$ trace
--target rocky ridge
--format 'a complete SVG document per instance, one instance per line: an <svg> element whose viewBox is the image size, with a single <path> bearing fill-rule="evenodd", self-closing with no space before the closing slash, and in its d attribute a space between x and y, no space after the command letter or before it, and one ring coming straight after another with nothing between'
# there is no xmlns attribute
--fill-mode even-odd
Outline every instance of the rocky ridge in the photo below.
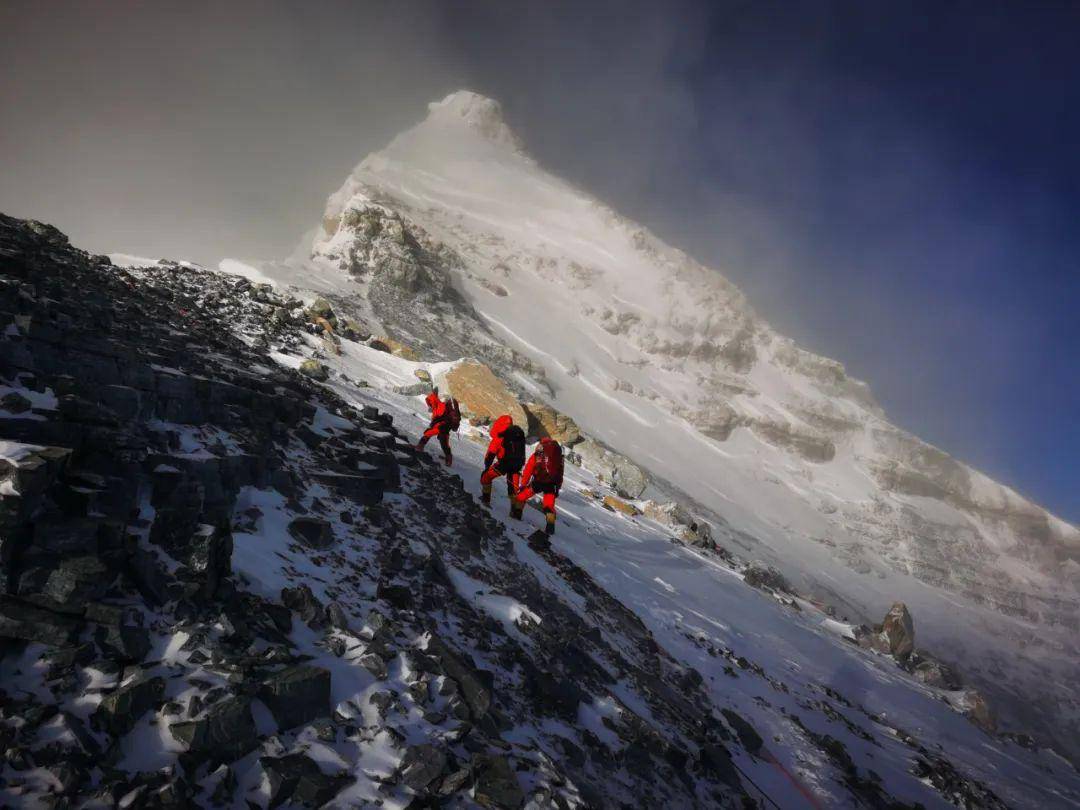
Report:
<svg viewBox="0 0 1080 810"><path fill-rule="evenodd" d="M0 727L6 752L0 794L12 802L48 801L51 807L232 805L245 796L271 806L417 797L414 801L450 801L466 792L485 806L609 806L643 796L658 804L736 806L746 791L726 751L735 738L684 668L671 659L640 624L579 570L573 576L579 597L596 604L597 627L566 606L526 569L506 563L508 538L452 476L417 453L377 408L355 409L233 337L285 349L302 338L277 311L295 309L264 288L169 263L131 273L74 249L52 227L0 218L0 300L4 339L0 370L9 400L19 396L35 404L3 420L2 552L5 593L0 599L4 671ZM571 718L601 696L619 708L605 723L607 742L581 728L551 737L541 748L518 745L503 736L530 718ZM273 516L292 538L274 551L290 585L276 593L232 568L236 545L267 536ZM448 566L533 606L544 621L493 622L464 600L450 580ZM350 770L349 759L378 746L399 752L400 764L380 772ZM347 572L319 598L304 581L312 563ZM649 708L643 715L610 692L615 670ZM345 767L328 770L314 751L334 748ZM572 563L542 548L570 576Z"/></svg>

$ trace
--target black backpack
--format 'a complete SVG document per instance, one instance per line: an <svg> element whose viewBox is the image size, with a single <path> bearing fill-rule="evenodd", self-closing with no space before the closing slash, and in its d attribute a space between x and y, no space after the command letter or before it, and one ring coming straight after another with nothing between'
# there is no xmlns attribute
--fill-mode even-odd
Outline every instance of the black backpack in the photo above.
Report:
<svg viewBox="0 0 1080 810"><path fill-rule="evenodd" d="M499 469L507 473L515 473L520 471L524 465L526 454L526 438L522 428L516 425L511 425L503 431L501 438L504 452L503 457L499 462Z"/></svg>
<svg viewBox="0 0 1080 810"><path fill-rule="evenodd" d="M447 423L451 430L456 431L459 429L461 420L461 413L459 404L456 398L452 398L448 404L446 414Z"/></svg>

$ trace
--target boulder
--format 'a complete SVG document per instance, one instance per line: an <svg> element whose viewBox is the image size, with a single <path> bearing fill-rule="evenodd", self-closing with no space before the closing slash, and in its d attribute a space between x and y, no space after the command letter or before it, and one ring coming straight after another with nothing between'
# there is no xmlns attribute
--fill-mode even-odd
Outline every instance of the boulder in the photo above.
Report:
<svg viewBox="0 0 1080 810"><path fill-rule="evenodd" d="M92 723L96 728L104 730L115 736L120 736L130 731L144 714L157 706L164 696L166 682L160 676L147 679L138 679L105 696L92 716Z"/></svg>
<svg viewBox="0 0 1080 810"><path fill-rule="evenodd" d="M350 340L359 342L368 340L370 337L370 332L366 329L357 321L350 319L344 319L340 324L339 331L342 336Z"/></svg>
<svg viewBox="0 0 1080 810"><path fill-rule="evenodd" d="M394 386L393 392L403 396L419 396L428 394L431 390L431 385L426 382L411 383L413 384Z"/></svg>
<svg viewBox="0 0 1080 810"><path fill-rule="evenodd" d="M313 359L308 359L301 362L298 369L300 373L313 379L320 381L324 381L328 379L329 375L328 368L317 360Z"/></svg>
<svg viewBox="0 0 1080 810"><path fill-rule="evenodd" d="M57 567L51 571L43 589L43 593L58 604L63 605L71 604L81 606L88 601L98 599L106 593L114 576L96 555L81 555L62 559Z"/></svg>
<svg viewBox="0 0 1080 810"><path fill-rule="evenodd" d="M509 414L516 425L528 426L528 416L516 397L488 366L476 361L466 361L451 368L445 375L445 391L458 400L464 415L470 418L476 417L482 420L493 420L503 414Z"/></svg>
<svg viewBox="0 0 1080 810"><path fill-rule="evenodd" d="M270 792L269 808L274 808L286 803L292 806L321 807L328 803L342 790L354 782L353 778L345 774L331 775L323 773L315 761L303 754L297 753L279 757L260 757L259 762L267 776Z"/></svg>
<svg viewBox="0 0 1080 810"><path fill-rule="evenodd" d="M886 615L882 625L882 633L889 641L889 651L898 661L903 662L907 660L914 650L915 633L912 618L904 603L897 601Z"/></svg>
<svg viewBox="0 0 1080 810"><path fill-rule="evenodd" d="M0 408L14 414L20 414L29 410L32 406L32 402L20 393L16 391L12 391L0 398Z"/></svg>
<svg viewBox="0 0 1080 810"><path fill-rule="evenodd" d="M202 758L214 758L226 760L238 759L253 749L257 743L257 733L251 711L250 699L242 696L228 698L215 705L200 719L172 723L169 727L170 734L187 748L188 752Z"/></svg>
<svg viewBox="0 0 1080 810"><path fill-rule="evenodd" d="M337 318L331 304L325 299L321 298L317 298L305 311L306 316L310 322L315 323L322 319L330 323L332 327L337 327Z"/></svg>
<svg viewBox="0 0 1080 810"><path fill-rule="evenodd" d="M751 586L763 590L781 591L791 593L792 589L785 576L775 566L769 565L759 560L749 562L744 572L744 581Z"/></svg>
<svg viewBox="0 0 1080 810"><path fill-rule="evenodd" d="M332 528L329 522L323 519L308 517L300 517L292 520L289 524L288 529L291 536L309 548L320 550L326 549L333 545L334 539Z"/></svg>
<svg viewBox="0 0 1080 810"><path fill-rule="evenodd" d="M41 643L52 646L68 646L76 637L80 628L80 622L70 616L59 614L11 597L0 595L0 639L16 639Z"/></svg>
<svg viewBox="0 0 1080 810"><path fill-rule="evenodd" d="M582 435L578 426L572 418L543 403L530 402L523 405L528 417L528 429L530 434L539 438L549 437L568 447L582 440Z"/></svg>
<svg viewBox="0 0 1080 810"><path fill-rule="evenodd" d="M421 744L408 747L401 764L401 779L409 787L417 791L422 791L443 774L447 764L447 757L444 751L434 745L426 744Z"/></svg>
<svg viewBox="0 0 1080 810"><path fill-rule="evenodd" d="M296 665L269 676L258 689L258 697L265 703L277 722L280 730L286 730L330 714L331 674L325 669L308 665Z"/></svg>
<svg viewBox="0 0 1080 810"><path fill-rule="evenodd" d="M911 670L912 674L919 682L935 688L947 690L955 690L960 688L961 681L957 673L951 667L944 663L927 657L923 654L918 654L919 660Z"/></svg>
<svg viewBox="0 0 1080 810"><path fill-rule="evenodd" d="M626 498L638 498L645 490L649 481L641 469L624 457L608 449L591 439L586 439L574 446L570 459L591 472L604 483L614 488L619 495Z"/></svg>
<svg viewBox="0 0 1080 810"><path fill-rule="evenodd" d="M475 776L474 800L481 806L501 810L516 810L524 803L525 797L514 772L506 758L498 755L478 755L473 760Z"/></svg>
<svg viewBox="0 0 1080 810"><path fill-rule="evenodd" d="M431 384L432 378L430 372L425 369L415 369L413 373L420 381Z"/></svg>
<svg viewBox="0 0 1080 810"><path fill-rule="evenodd" d="M718 400L707 409L689 414L687 419L703 434L718 441L726 441L734 430L743 422L742 418L732 406L722 400Z"/></svg>
<svg viewBox="0 0 1080 810"><path fill-rule="evenodd" d="M716 545L712 538L711 529L708 523L692 514L683 506L675 502L663 503L658 503L654 501L647 501L644 505L644 513L645 517L672 528L679 539L686 543L706 549L715 549Z"/></svg>
<svg viewBox="0 0 1080 810"><path fill-rule="evenodd" d="M757 755L765 742L753 726L739 714L724 707L721 712L729 725L735 732L744 748L753 755Z"/></svg>
<svg viewBox="0 0 1080 810"><path fill-rule="evenodd" d="M641 514L641 511L634 505L611 495L606 495L602 502L604 507L612 511L616 511L628 516L633 517Z"/></svg>
<svg viewBox="0 0 1080 810"><path fill-rule="evenodd" d="M367 344L372 348L415 362L420 359L419 354L411 347L396 339L389 337L382 337L373 339Z"/></svg>
<svg viewBox="0 0 1080 810"><path fill-rule="evenodd" d="M451 651L447 645L436 636L431 635L425 652L439 662L442 672L454 680L460 688L464 700L473 718L479 720L487 714L492 702L492 695L475 668Z"/></svg>
<svg viewBox="0 0 1080 810"><path fill-rule="evenodd" d="M204 524L191 538L187 551L188 567L194 580L199 584L199 595L206 600L212 599L217 593L220 585L231 573L231 561L234 544L231 531L225 526L214 527Z"/></svg>
<svg viewBox="0 0 1080 810"><path fill-rule="evenodd" d="M321 629L325 624L325 608L314 595L309 586L304 583L294 588L283 588L281 594L282 603L290 610L298 613L303 621L313 629Z"/></svg>
<svg viewBox="0 0 1080 810"><path fill-rule="evenodd" d="M997 718L984 698L978 691L969 688L960 696L959 707L963 713L971 722L991 735L995 734L997 730Z"/></svg>

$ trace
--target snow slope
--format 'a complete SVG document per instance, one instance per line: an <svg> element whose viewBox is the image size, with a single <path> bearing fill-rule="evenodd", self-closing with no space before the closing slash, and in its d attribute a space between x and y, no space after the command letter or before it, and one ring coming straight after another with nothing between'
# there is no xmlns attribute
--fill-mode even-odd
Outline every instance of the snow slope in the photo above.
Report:
<svg viewBox="0 0 1080 810"><path fill-rule="evenodd" d="M850 626L831 619L803 600L800 608L746 586L738 572L718 557L672 542L670 530L642 517L630 518L605 509L586 492L603 488L588 472L570 465L559 507L559 524L553 543L554 558L563 555L639 617L664 649L681 664L700 672L713 704L742 714L766 740L762 754L737 756L737 764L759 789L750 793L764 804L771 800L783 808L875 806L872 797L852 787L856 779L820 748L825 738L841 741L863 778L872 770L884 792L900 801L947 808L956 795L935 786L935 777L918 775L918 759L945 758L965 776L988 788L1009 807L1080 807L1080 777L1070 765L1046 749L1037 753L986 734L948 706L946 693L917 683L888 657L862 650L844 640ZM329 386L344 399L359 406L374 401L404 432L418 435L428 423L423 399L393 393L419 369L437 372L440 366L407 361L353 342L342 341L341 355L323 358L332 371ZM505 494L496 486L491 512L521 539L514 543L515 564L536 576L567 604L589 613L580 596L549 555L540 554L525 539L544 522L539 512L527 509L524 524L508 519ZM514 632L521 615L537 618L528 607L451 567L450 576L460 594ZM454 439L455 465L466 490L477 497L487 434L466 424ZM274 590L284 576L275 560L268 565L251 558L243 539L238 542L237 564ZM556 730L521 727L510 736L533 742ZM578 726L604 730L583 706ZM968 795L972 806L998 806L985 796ZM281 354L278 359L293 366L299 357ZM356 388L355 380L365 380L372 387ZM619 697L631 702L629 689Z"/></svg>
<svg viewBox="0 0 1080 810"><path fill-rule="evenodd" d="M470 352L484 358L529 397L543 399L574 418L584 430L645 467L660 490L681 492L714 517L716 533L741 553L774 561L805 591L857 619L877 621L895 600L905 601L915 615L921 645L956 664L985 691L1013 728L1038 731L1079 756L1080 706L1074 679L1080 660L1075 638L1080 624L1079 531L1011 491L889 423L864 383L848 377L840 363L804 351L764 323L730 282L535 164L503 120L497 102L463 91L431 106L427 119L363 160L330 198L308 262L262 266L258 272L284 285L334 296L336 307L438 360Z"/></svg>

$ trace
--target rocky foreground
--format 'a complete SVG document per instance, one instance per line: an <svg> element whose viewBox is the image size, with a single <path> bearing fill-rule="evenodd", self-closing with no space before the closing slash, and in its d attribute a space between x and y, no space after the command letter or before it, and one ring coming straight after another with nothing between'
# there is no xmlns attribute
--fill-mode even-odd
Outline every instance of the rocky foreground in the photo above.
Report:
<svg viewBox="0 0 1080 810"><path fill-rule="evenodd" d="M2 530L5 595L0 598L0 638L5 652L1 743L7 754L0 791L11 802L66 806L184 807L193 802L231 806L239 797L237 762L261 772L269 805L340 801L360 777L378 795L423 806L466 795L485 806L519 807L528 794L538 806L605 805L647 795L653 805L736 804L745 791L726 751L734 737L696 689L700 676L676 666L638 623L578 571L579 594L602 605L605 634L553 600L527 571L499 566L509 539L462 489L460 480L418 455L376 408L351 409L301 375L276 368L193 302L198 290L157 288L74 248L53 228L4 218L0 224L3 401ZM275 600L261 596L232 574L233 532L254 530L267 516L258 506L243 507L252 489L280 505L297 555L348 567L349 589L327 604L315 598L301 570ZM650 709L610 728L620 741L619 753L586 728L569 732L557 752L529 750L504 740L502 734L527 717L575 720L579 703L612 684L612 671L631 684ZM446 558L483 580L507 578L552 620L529 626L526 640L476 612L447 580ZM400 765L384 773L330 772L302 751L307 740L384 747L400 756ZM373 692L367 705L333 705L332 681L353 671L400 687ZM331 670L312 663L327 653L350 665ZM422 733L397 729L410 714L420 714ZM516 675L500 681L474 655Z"/></svg>
<svg viewBox="0 0 1080 810"><path fill-rule="evenodd" d="M311 353L336 351L316 313L244 279L171 264L130 272L74 248L52 227L0 216L0 748L0 806L109 808L330 806L549 808L774 806L774 796L805 798L813 770L822 781L811 792L849 806L914 807L922 803L894 794L894 783L942 805L1005 807L1006 801L921 732L911 733L826 684L797 685L791 672L770 671L732 647L683 631L708 668L696 669L612 590L542 537L519 537L478 505L459 477L416 450L361 382L337 379L349 401L316 380L329 372ZM732 557L675 506L635 506L633 470L609 467L606 492L581 490L581 503L635 530L641 516L721 561ZM912 674L935 663L915 650L911 617L898 609L858 642L900 660ZM742 575L783 611L799 613L801 604L777 570L750 565ZM954 690L956 674L938 667L922 681ZM784 734L756 727L755 714L766 710L785 726ZM335 325L334 334L371 341L360 326ZM721 706L717 679L732 684L732 700ZM616 463L578 441L598 465ZM294 356L301 374L273 360Z"/></svg>

